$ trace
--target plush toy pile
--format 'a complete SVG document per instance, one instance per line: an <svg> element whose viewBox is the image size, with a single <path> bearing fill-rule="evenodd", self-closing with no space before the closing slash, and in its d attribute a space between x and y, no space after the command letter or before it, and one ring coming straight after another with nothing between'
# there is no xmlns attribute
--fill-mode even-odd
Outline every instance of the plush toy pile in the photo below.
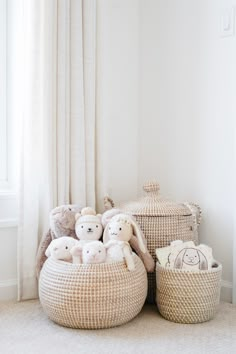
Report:
<svg viewBox="0 0 236 354"><path fill-rule="evenodd" d="M50 214L50 229L46 235L42 238L37 257L37 274L39 274L44 262L48 256L55 259L78 264L92 264L120 262L125 261L128 270L132 272L135 268L134 260L132 256L133 250L139 255L143 262L147 271L154 271L154 261L147 250L145 237L135 219L130 215L121 213L118 209L107 210L103 215L95 213L95 210L89 207L84 208L74 205L63 205L52 210Z"/></svg>

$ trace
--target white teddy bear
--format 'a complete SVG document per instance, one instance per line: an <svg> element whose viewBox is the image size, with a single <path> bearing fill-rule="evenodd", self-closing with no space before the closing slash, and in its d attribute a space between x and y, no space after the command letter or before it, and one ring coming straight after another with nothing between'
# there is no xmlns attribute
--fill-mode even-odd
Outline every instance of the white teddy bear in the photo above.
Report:
<svg viewBox="0 0 236 354"><path fill-rule="evenodd" d="M75 217L76 221L75 228L76 235L79 240L84 242L91 241L99 240L101 238L103 230L103 227L101 223L101 215L99 214L96 215L96 211L89 207L88 207L81 209L81 213L76 214Z"/></svg>
<svg viewBox="0 0 236 354"><path fill-rule="evenodd" d="M133 271L135 267L134 261L132 255L132 251L129 242L133 235L135 234L137 238L139 245L141 251L145 253L146 250L140 230L132 217L128 215L124 214L119 214L112 217L110 221L107 225L104 231L103 240L107 249L107 262L122 261L125 259L127 266L128 270Z"/></svg>
<svg viewBox="0 0 236 354"><path fill-rule="evenodd" d="M106 261L106 249L104 245L101 241L92 241L90 242L85 243L83 242L79 242L79 244L73 247L70 251L73 259L73 263L76 264L80 264L82 259L82 264L88 264L105 263Z"/></svg>
<svg viewBox="0 0 236 354"><path fill-rule="evenodd" d="M52 240L45 252L45 255L48 257L52 256L51 257L57 260L61 260L71 262L72 260L72 256L70 252L73 247L77 245L79 241L74 239L74 238L66 236L64 236L57 239Z"/></svg>

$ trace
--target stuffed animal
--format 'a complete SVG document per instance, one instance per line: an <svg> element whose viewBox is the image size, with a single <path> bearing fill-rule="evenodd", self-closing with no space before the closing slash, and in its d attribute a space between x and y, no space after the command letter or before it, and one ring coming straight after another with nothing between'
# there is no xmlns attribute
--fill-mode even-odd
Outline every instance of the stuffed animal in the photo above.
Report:
<svg viewBox="0 0 236 354"><path fill-rule="evenodd" d="M174 267L174 268L178 269L199 270L207 270L208 268L208 262L206 257L203 252L196 248L183 248L178 254L175 260Z"/></svg>
<svg viewBox="0 0 236 354"><path fill-rule="evenodd" d="M75 215L81 211L82 207L78 205L69 204L67 205L62 205L55 208L50 212L50 228L46 234L42 237L39 245L37 254L36 259L36 274L39 278L39 274L44 263L47 258L45 252L51 241L62 236L70 236L76 239L75 228Z"/></svg>
<svg viewBox="0 0 236 354"><path fill-rule="evenodd" d="M70 252L72 256L74 265L75 264L79 264L81 263L86 264L105 263L106 261L106 248L102 242L100 241L90 241L85 243L85 242L78 241L78 244L72 248Z"/></svg>
<svg viewBox="0 0 236 354"><path fill-rule="evenodd" d="M215 261L212 254L212 250L209 246L202 244L195 246L194 242L192 241L183 242L182 240L178 240L171 242L170 246L162 248L156 249L157 258L160 264L168 268L175 269L183 269L191 271L196 271L207 270L211 269Z"/></svg>
<svg viewBox="0 0 236 354"><path fill-rule="evenodd" d="M71 262L72 260L72 256L70 252L73 246L74 248L78 242L78 241L71 237L65 236L60 237L60 238L52 240L50 244L46 250L45 254L47 257L51 257L57 260L61 260Z"/></svg>
<svg viewBox="0 0 236 354"><path fill-rule="evenodd" d="M133 221L133 225L135 225L135 227L132 233L131 240L130 238L129 243L132 249L136 252L143 262L147 272L153 272L155 267L155 264L153 259L151 255L147 249L146 242L146 240L141 229L133 216L128 214L124 214ZM113 208L104 212L102 216L102 224L106 231L106 227L115 215L117 215L122 214L121 210L117 208ZM105 234L105 242L107 242L109 238ZM141 239L141 243L137 236L138 234ZM140 244L142 244L141 248Z"/></svg>
<svg viewBox="0 0 236 354"><path fill-rule="evenodd" d="M132 217L126 214L118 214L113 216L110 221L107 225L104 231L103 240L107 249L107 262L117 261L121 261L125 259L127 266L130 271L134 270L135 267L129 242L134 234L136 235L139 245L141 252L146 253L146 248L140 230L137 224Z"/></svg>
<svg viewBox="0 0 236 354"><path fill-rule="evenodd" d="M90 264L101 263L105 263L106 261L106 249L104 245L101 241L94 241L92 242L87 243L83 246L82 255L82 259L84 264Z"/></svg>
<svg viewBox="0 0 236 354"><path fill-rule="evenodd" d="M82 241L93 241L98 240L102 237L103 227L101 223L101 215L99 214L96 215L96 211L89 207L88 207L81 209L81 213L76 214L75 217L76 222L75 226L75 230L77 238Z"/></svg>

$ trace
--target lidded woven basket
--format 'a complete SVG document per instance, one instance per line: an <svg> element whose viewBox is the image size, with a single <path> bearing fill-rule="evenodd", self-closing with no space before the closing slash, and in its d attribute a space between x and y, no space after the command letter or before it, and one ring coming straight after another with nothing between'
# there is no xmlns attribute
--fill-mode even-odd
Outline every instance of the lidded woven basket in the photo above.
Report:
<svg viewBox="0 0 236 354"><path fill-rule="evenodd" d="M154 260L156 260L155 249L158 248L168 246L173 240L193 241L198 245L198 227L200 223L201 215L201 211L198 205L191 203L178 203L162 197L159 192L160 188L159 184L155 181L144 183L143 188L147 195L136 201L124 203L121 206L122 211L130 213L134 215L142 230L147 240L147 247ZM148 273L148 302L154 303L156 298L156 281L155 272L151 273Z"/></svg>

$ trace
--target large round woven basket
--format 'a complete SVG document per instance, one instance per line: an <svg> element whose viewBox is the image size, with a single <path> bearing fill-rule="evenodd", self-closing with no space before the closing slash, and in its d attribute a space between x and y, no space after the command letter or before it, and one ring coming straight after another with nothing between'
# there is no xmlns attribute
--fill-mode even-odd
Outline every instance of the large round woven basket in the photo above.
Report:
<svg viewBox="0 0 236 354"><path fill-rule="evenodd" d="M219 303L221 282L222 266L217 263L215 267L210 270L196 272L185 270L163 268L157 261L156 270L156 281L157 287L156 300L158 308L162 316L168 320L180 323L198 323L207 321L213 318L216 312Z"/></svg>
<svg viewBox="0 0 236 354"><path fill-rule="evenodd" d="M59 324L68 327L86 329L94 329L114 327L125 323L134 318L141 310L144 304L147 294L147 276L146 271L142 262L137 255L133 255L135 264L135 270L131 272L127 270L125 263L121 262L106 264L73 264L62 261L54 260L50 258L46 261L41 271L39 281L39 297L43 308L50 319Z"/></svg>

